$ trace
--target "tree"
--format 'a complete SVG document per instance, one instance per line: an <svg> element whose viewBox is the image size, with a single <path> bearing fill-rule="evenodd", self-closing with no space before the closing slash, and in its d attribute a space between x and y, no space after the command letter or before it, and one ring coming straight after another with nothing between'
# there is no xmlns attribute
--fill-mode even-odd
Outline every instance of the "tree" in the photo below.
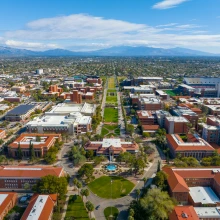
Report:
<svg viewBox="0 0 220 220"><path fill-rule="evenodd" d="M0 155L0 164L4 163L6 159L6 156L4 155Z"/></svg>
<svg viewBox="0 0 220 220"><path fill-rule="evenodd" d="M33 143L32 144L30 140L29 148L30 158L33 160L35 157L35 155Z"/></svg>
<svg viewBox="0 0 220 220"><path fill-rule="evenodd" d="M89 195L89 190L87 189L84 190L84 195L86 198L86 200Z"/></svg>
<svg viewBox="0 0 220 220"><path fill-rule="evenodd" d="M86 208L88 211L90 215L90 219L91 217L91 213L94 209L94 205L89 201L87 201L86 204Z"/></svg>
<svg viewBox="0 0 220 220"><path fill-rule="evenodd" d="M136 192L136 198L138 202L140 194L141 193L140 189L136 189L135 194Z"/></svg>
<svg viewBox="0 0 220 220"><path fill-rule="evenodd" d="M23 187L25 190L29 190L30 189L30 185L27 181L26 184L25 182Z"/></svg>
<svg viewBox="0 0 220 220"><path fill-rule="evenodd" d="M51 164L53 164L56 160L56 154L53 152L47 152L44 158L46 162L46 163Z"/></svg>
<svg viewBox="0 0 220 220"><path fill-rule="evenodd" d="M167 187L167 174L165 172L161 171L157 172L157 173L155 177L154 176L153 182L156 186L162 189L166 189Z"/></svg>
<svg viewBox="0 0 220 220"><path fill-rule="evenodd" d="M161 168L160 169L161 164L160 160L158 160L157 171L158 172L159 172Z"/></svg>
<svg viewBox="0 0 220 220"><path fill-rule="evenodd" d="M94 169L92 165L93 164L84 164L78 171L79 177L81 178L86 177L86 182L88 183L92 178L93 180L93 175Z"/></svg>
<svg viewBox="0 0 220 220"><path fill-rule="evenodd" d="M141 171L139 170L144 170L144 169L146 165L142 158L135 158L133 164L135 175Z"/></svg>
<svg viewBox="0 0 220 220"><path fill-rule="evenodd" d="M40 136L36 136L36 142L40 142L41 141L41 137Z"/></svg>
<svg viewBox="0 0 220 220"><path fill-rule="evenodd" d="M20 160L21 160L23 156L22 153L20 145L20 141L18 144L17 154L17 158Z"/></svg>
<svg viewBox="0 0 220 220"><path fill-rule="evenodd" d="M130 210L129 208L129 216L132 216L133 217L135 213L134 211L135 210L131 208Z"/></svg>
<svg viewBox="0 0 220 220"><path fill-rule="evenodd" d="M59 197L59 198L63 198L67 192L67 188L68 184L67 179L66 177L59 177L51 175L47 175L47 176L42 177L33 188L34 191L38 193L56 194L57 193Z"/></svg>
<svg viewBox="0 0 220 220"><path fill-rule="evenodd" d="M134 132L134 126L132 124L128 124L127 127L127 133L131 135L131 137Z"/></svg>
<svg viewBox="0 0 220 220"><path fill-rule="evenodd" d="M78 194L80 195L79 191L80 192L79 190L82 188L82 183L78 181L76 184L76 185L78 189Z"/></svg>
<svg viewBox="0 0 220 220"><path fill-rule="evenodd" d="M94 151L93 150L89 150L86 152L86 156L89 160L93 159L94 153Z"/></svg>
<svg viewBox="0 0 220 220"><path fill-rule="evenodd" d="M147 178L145 177L143 178L144 186L146 184Z"/></svg>
<svg viewBox="0 0 220 220"><path fill-rule="evenodd" d="M167 192L161 191L160 189L156 188L148 190L148 191L145 197L140 200L140 203L143 208L149 213L149 216L153 216L151 217L159 220L162 219L168 219L169 215L172 211L175 205L175 203L173 199L171 199Z"/></svg>

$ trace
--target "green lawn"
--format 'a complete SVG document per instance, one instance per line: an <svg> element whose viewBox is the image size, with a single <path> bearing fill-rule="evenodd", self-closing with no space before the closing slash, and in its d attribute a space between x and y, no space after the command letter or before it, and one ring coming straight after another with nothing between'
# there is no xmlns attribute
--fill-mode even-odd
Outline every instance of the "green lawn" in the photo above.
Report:
<svg viewBox="0 0 220 220"><path fill-rule="evenodd" d="M106 99L106 103L117 103L117 96L107 96Z"/></svg>
<svg viewBox="0 0 220 220"><path fill-rule="evenodd" d="M112 108L105 108L104 113L104 121L107 122L112 122L117 123L118 121L118 109Z"/></svg>
<svg viewBox="0 0 220 220"><path fill-rule="evenodd" d="M105 217L107 220L111 218L108 217L112 215L114 217L110 219L115 219L113 220L117 219L117 217L119 213L118 209L115 207L107 207L104 209L104 213Z"/></svg>
<svg viewBox="0 0 220 220"><path fill-rule="evenodd" d="M102 128L101 134L105 136L107 135L110 136L108 135L112 136L113 134L113 136L118 135L116 136L120 135L120 128L119 130L118 125L104 125ZM114 135L113 133L114 131Z"/></svg>
<svg viewBox="0 0 220 220"><path fill-rule="evenodd" d="M101 131L101 135L105 136L106 135L110 132L103 126Z"/></svg>
<svg viewBox="0 0 220 220"><path fill-rule="evenodd" d="M108 88L110 89L114 89L115 87L115 81L114 77L110 78L108 80Z"/></svg>
<svg viewBox="0 0 220 220"><path fill-rule="evenodd" d="M177 94L173 91L175 90L165 90L166 93L171 96L176 96Z"/></svg>
<svg viewBox="0 0 220 220"><path fill-rule="evenodd" d="M108 88L107 93L112 92L114 92L115 94L116 90L117 89L109 89Z"/></svg>
<svg viewBox="0 0 220 220"><path fill-rule="evenodd" d="M88 186L93 193L98 195L100 197L109 199L112 198L114 199L119 198L125 196L130 193L134 186L135 185L131 182L121 177L115 176L103 176L99 178L90 183L89 184ZM112 186L112 194L111 191L111 184ZM111 178L112 180L112 185L111 182Z"/></svg>
<svg viewBox="0 0 220 220"><path fill-rule="evenodd" d="M72 195L69 198L68 206L67 209L66 213L65 220L72 219L89 220L88 214L86 210L83 202L81 197L80 196Z"/></svg>

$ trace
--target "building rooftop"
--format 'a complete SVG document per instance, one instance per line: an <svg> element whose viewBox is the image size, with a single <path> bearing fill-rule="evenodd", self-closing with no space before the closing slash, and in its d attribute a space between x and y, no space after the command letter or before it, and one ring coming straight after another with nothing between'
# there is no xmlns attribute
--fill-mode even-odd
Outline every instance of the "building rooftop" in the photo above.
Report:
<svg viewBox="0 0 220 220"><path fill-rule="evenodd" d="M96 109L96 105L94 104L90 104L86 103L82 104L62 103L59 104L53 107L52 108L50 111L45 113L45 114L52 115L50 114L59 115L67 115L73 112L79 112L83 114L94 114L94 113Z"/></svg>
<svg viewBox="0 0 220 220"><path fill-rule="evenodd" d="M198 138L192 135L189 135L188 134L188 138L189 142L184 142L181 137L177 134L167 134L166 137L167 137L167 141L171 144L171 147L177 151L190 151L188 150L195 151L200 150L209 151L213 151L214 153L214 148L208 143L203 139L202 138ZM190 139L189 137L190 136Z"/></svg>
<svg viewBox="0 0 220 220"><path fill-rule="evenodd" d="M58 196L54 194L48 195L37 195L35 194L31 199L29 204L24 213L21 219L22 220L39 220L50 219L54 207L56 203L57 197Z"/></svg>
<svg viewBox="0 0 220 220"><path fill-rule="evenodd" d="M199 217L197 215L196 211L195 211L193 206L175 206L173 212L170 214L169 219L172 220L199 220Z"/></svg>
<svg viewBox="0 0 220 220"><path fill-rule="evenodd" d="M27 178L40 178L44 176L50 175L61 176L63 172L63 168L59 167L55 167L39 166L0 166L0 179L5 178L20 178L18 177Z"/></svg>
<svg viewBox="0 0 220 220"><path fill-rule="evenodd" d="M214 85L218 83L220 83L220 78L208 77L184 77L184 82L187 84L207 84Z"/></svg>
<svg viewBox="0 0 220 220"><path fill-rule="evenodd" d="M220 216L220 210L219 212L220 207L194 207L194 209L196 213L199 217L200 218L218 218L219 220Z"/></svg>
<svg viewBox="0 0 220 220"><path fill-rule="evenodd" d="M170 122L174 121L175 122L183 122L188 123L189 122L185 117L179 116L181 117L175 116L169 116L171 117L166 117L166 119Z"/></svg>
<svg viewBox="0 0 220 220"><path fill-rule="evenodd" d="M36 107L34 106L36 105L20 105L16 107L7 113L7 115L21 115L26 114L26 113Z"/></svg>
<svg viewBox="0 0 220 220"><path fill-rule="evenodd" d="M197 187L189 187L190 190L189 193L195 204L196 203L200 203L204 205L207 204L215 204L220 202L219 198L217 196L214 191L213 191L211 187L203 187L199 186Z"/></svg>

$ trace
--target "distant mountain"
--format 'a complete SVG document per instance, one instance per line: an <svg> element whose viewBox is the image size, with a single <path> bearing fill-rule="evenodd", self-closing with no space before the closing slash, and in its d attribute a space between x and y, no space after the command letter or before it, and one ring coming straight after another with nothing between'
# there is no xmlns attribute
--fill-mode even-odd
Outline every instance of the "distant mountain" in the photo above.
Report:
<svg viewBox="0 0 220 220"><path fill-rule="evenodd" d="M53 56L220 56L220 55L213 54L184 48L178 48L165 49L161 48L143 47L144 46L139 47L123 46L113 47L105 49L89 52L76 52L68 50L60 49L56 49L44 51L34 51L23 49L18 49L7 47L0 46L0 56L12 57L27 56L46 56L44 57Z"/></svg>

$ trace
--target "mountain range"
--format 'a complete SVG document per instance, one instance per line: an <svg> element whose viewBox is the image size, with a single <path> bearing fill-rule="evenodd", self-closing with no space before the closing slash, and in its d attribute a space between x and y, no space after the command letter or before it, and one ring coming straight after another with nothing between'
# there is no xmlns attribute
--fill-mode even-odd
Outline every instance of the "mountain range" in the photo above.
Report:
<svg viewBox="0 0 220 220"><path fill-rule="evenodd" d="M220 54L214 54L200 51L183 48L178 48L180 47L168 49L148 47L139 46L139 47L124 46L112 47L110 48L93 51L83 52L76 52L68 50L61 49L57 49L42 51L34 51L23 49L19 49L8 47L0 46L0 57L13 57L36 56L42 56L47 57L54 56L58 57L61 56L127 56L131 57L144 56L171 56L175 57L180 56L220 56Z"/></svg>

